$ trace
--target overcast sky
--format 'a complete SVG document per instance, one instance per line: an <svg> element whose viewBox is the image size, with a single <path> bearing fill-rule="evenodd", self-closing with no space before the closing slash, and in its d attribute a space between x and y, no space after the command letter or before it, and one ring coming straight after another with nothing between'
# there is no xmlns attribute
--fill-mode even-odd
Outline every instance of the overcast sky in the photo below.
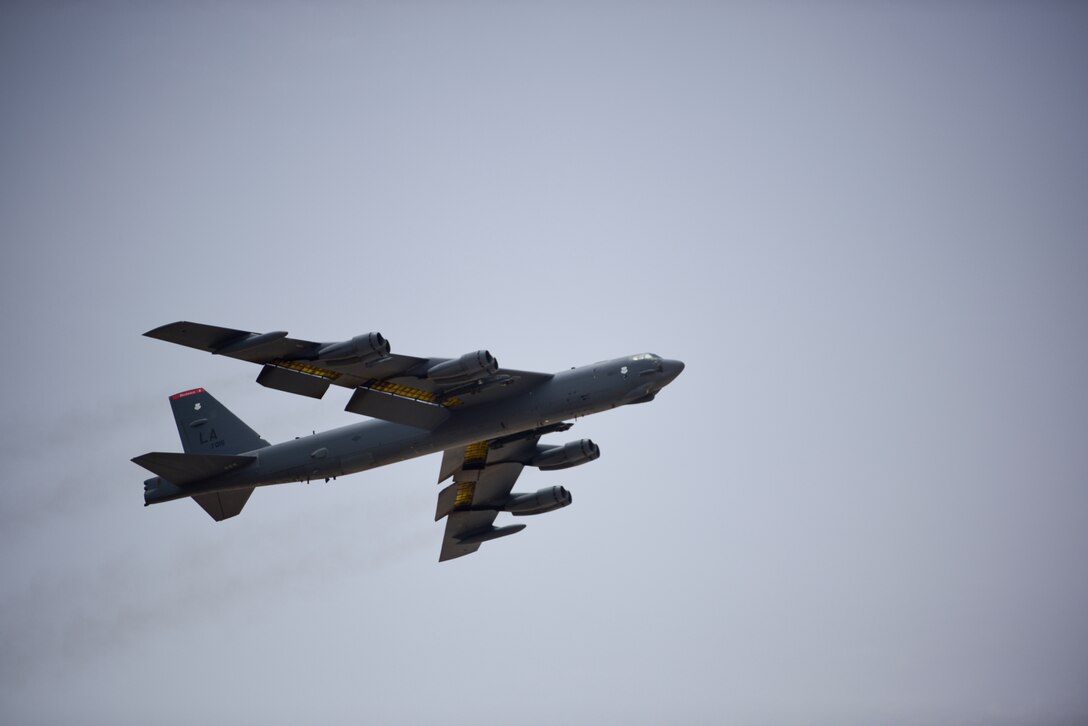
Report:
<svg viewBox="0 0 1088 726"><path fill-rule="evenodd" d="M1088 7L1078 3L6 3L0 7L0 328L5 344L0 446L0 722L21 724L392 723L1074 724L1088 721ZM257 386L255 367L141 337L150 328L181 319L330 341L379 330L405 355L451 356L486 347L507 367L550 371L646 350L686 361L688 370L653 403L592 416L548 442L593 437L602 459L568 472L525 471L518 490L564 484L576 502L461 560L438 564L442 524L433 522L437 455L325 483L262 488L238 518L217 524L188 500L143 509L138 453L181 450L166 397L202 385L271 442L355 422L342 389L317 402Z"/></svg>

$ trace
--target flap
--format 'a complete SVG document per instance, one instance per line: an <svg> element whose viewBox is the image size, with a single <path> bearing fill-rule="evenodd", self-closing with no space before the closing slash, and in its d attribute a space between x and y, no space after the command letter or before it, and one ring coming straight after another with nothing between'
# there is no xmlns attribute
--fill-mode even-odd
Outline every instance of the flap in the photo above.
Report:
<svg viewBox="0 0 1088 726"><path fill-rule="evenodd" d="M466 447L462 446L444 450L438 480L439 484L452 476L456 471L461 468L466 452Z"/></svg>
<svg viewBox="0 0 1088 726"><path fill-rule="evenodd" d="M323 397L330 384L330 380L327 378L276 366L265 365L257 378L257 382L262 385L274 389L319 399Z"/></svg>
<svg viewBox="0 0 1088 726"><path fill-rule="evenodd" d="M350 412L396 423L429 430L434 429L449 418L450 412L446 407L435 403L409 398L391 393L361 387L356 390L345 409Z"/></svg>

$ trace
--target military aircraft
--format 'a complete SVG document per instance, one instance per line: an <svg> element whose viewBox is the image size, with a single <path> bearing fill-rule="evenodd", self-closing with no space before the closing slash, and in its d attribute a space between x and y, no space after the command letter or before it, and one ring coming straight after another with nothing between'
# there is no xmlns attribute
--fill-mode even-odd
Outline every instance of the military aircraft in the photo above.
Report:
<svg viewBox="0 0 1088 726"><path fill-rule="evenodd" d="M587 438L560 445L540 445L542 435L569 430L572 419L630 404L649 402L684 369L684 363L645 352L551 374L503 369L486 349L452 359L411 357L392 353L389 342L379 333L364 334L343 342L321 343L290 338L285 331L257 333L181 321L153 329L146 336L261 365L257 382L266 387L320 399L332 384L354 390L345 410L375 419L271 445L202 388L177 393L169 398L185 453L152 452L131 459L158 476L144 481L144 506L191 496L217 522L239 514L256 486L329 479L441 451L443 456L437 481L454 480L439 493L435 521L447 518L440 562L476 552L482 543L521 531L525 524L493 525L500 511L522 516L552 511L571 504L572 496L563 486L552 486L533 493L511 493L524 466L556 471L598 459L601 450Z"/></svg>

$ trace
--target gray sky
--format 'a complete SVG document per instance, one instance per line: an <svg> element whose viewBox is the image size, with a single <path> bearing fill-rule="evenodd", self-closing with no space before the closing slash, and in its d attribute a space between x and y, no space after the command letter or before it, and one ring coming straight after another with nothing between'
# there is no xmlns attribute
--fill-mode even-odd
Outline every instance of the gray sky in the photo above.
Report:
<svg viewBox="0 0 1088 726"><path fill-rule="evenodd" d="M1088 721L1088 32L1088 9L1077 3L325 3L5 3L0 10L0 331L7 342L0 441L0 721L7 723L442 723L1038 724ZM687 371L653 403L583 419L572 432L601 444L601 460L563 473L526 472L519 489L565 484L577 502L469 558L438 565L441 525L433 522L437 456L321 484L260 489L240 517L217 525L190 501L143 509L138 453L180 449L166 396L202 384L271 441L353 422L343 391L306 401L255 385L256 368L143 338L141 332L179 318L330 341L378 329L400 353L451 356L486 346L507 366L551 371L645 349L687 361Z"/></svg>

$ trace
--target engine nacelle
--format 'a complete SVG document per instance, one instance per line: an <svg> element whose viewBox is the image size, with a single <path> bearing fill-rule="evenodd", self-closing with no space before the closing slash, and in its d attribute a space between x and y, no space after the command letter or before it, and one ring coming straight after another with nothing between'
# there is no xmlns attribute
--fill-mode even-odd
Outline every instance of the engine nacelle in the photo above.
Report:
<svg viewBox="0 0 1088 726"><path fill-rule="evenodd" d="M560 446L544 447L538 448L535 457L528 463L542 470L558 470L580 465L597 459L600 455L600 448L589 439L583 439Z"/></svg>
<svg viewBox="0 0 1088 726"><path fill-rule="evenodd" d="M512 494L501 510L511 513L516 516L523 516L539 514L559 509L572 503L572 496L564 487L556 486L542 489L534 493Z"/></svg>
<svg viewBox="0 0 1088 726"><path fill-rule="evenodd" d="M456 359L437 364L428 369L426 375L428 379L440 382L455 382L480 379L493 374L498 368L498 361L486 350L481 350L466 354Z"/></svg>
<svg viewBox="0 0 1088 726"><path fill-rule="evenodd" d="M318 359L331 363L343 363L368 362L389 356L390 350L390 343L379 333L369 333L356 336L349 341L327 344L320 348L317 355Z"/></svg>

